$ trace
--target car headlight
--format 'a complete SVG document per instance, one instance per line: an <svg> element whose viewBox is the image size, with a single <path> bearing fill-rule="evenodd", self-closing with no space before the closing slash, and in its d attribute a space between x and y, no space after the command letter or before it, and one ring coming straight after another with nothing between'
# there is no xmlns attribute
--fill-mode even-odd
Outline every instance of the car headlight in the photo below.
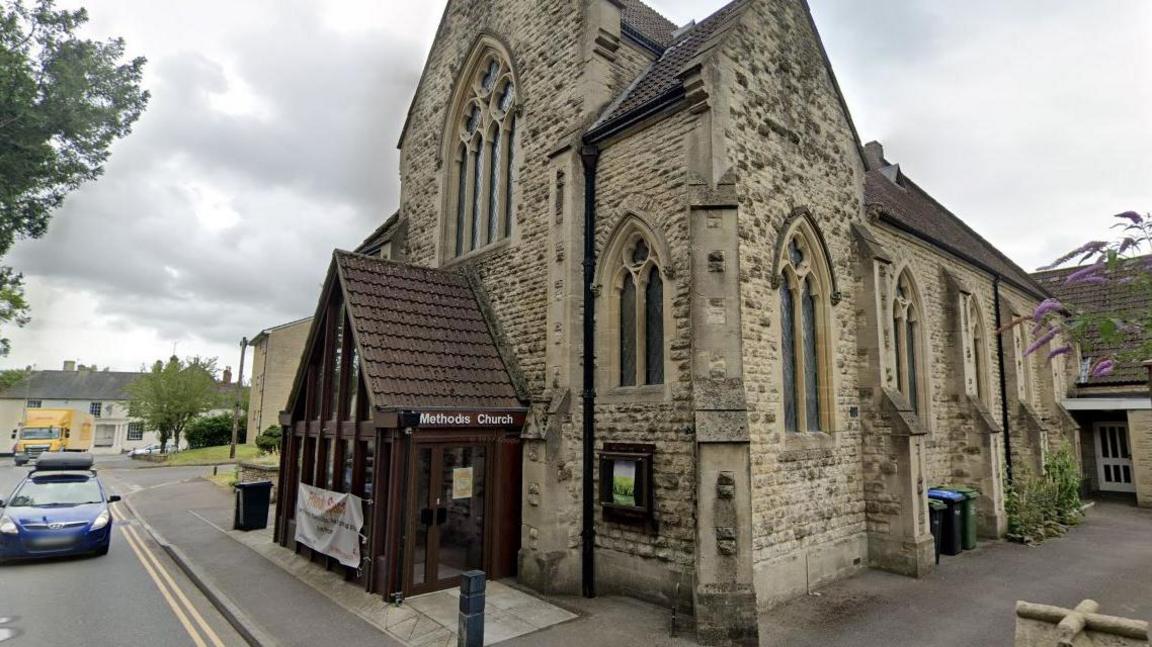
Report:
<svg viewBox="0 0 1152 647"><path fill-rule="evenodd" d="M9 516L0 517L0 534L5 534L14 535L19 533L18 528L14 521Z"/></svg>
<svg viewBox="0 0 1152 647"><path fill-rule="evenodd" d="M111 519L110 512L106 509L100 513L92 523L90 530L99 530L107 526Z"/></svg>

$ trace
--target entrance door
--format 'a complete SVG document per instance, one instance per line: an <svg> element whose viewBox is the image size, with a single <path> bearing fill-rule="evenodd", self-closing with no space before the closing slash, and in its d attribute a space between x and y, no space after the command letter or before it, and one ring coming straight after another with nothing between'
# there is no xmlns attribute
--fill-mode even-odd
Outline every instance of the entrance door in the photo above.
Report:
<svg viewBox="0 0 1152 647"><path fill-rule="evenodd" d="M408 582L409 593L414 594L458 586L460 574L468 570L484 568L487 474L486 447L476 445L418 445L414 452L414 478L412 514L409 519L410 532Z"/></svg>
<svg viewBox="0 0 1152 647"><path fill-rule="evenodd" d="M97 447L112 447L114 442L116 426L111 424L96 424L95 431L94 445Z"/></svg>
<svg viewBox="0 0 1152 647"><path fill-rule="evenodd" d="M1095 423L1097 441L1096 447L1099 482L1099 489L1103 491L1128 492L1135 492L1135 486L1132 479L1132 463L1128 443L1128 429L1126 423L1119 422L1115 423Z"/></svg>

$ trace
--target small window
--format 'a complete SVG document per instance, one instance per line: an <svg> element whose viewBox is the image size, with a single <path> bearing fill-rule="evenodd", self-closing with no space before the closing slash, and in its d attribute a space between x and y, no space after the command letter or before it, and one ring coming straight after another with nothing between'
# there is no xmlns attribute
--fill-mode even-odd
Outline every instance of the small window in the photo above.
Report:
<svg viewBox="0 0 1152 647"><path fill-rule="evenodd" d="M102 403L98 402L91 402L89 410L90 414L97 418L101 417L102 409Z"/></svg>
<svg viewBox="0 0 1152 647"><path fill-rule="evenodd" d="M33 409L37 409L42 407L42 400L28 400L26 404L26 408Z"/></svg>
<svg viewBox="0 0 1152 647"><path fill-rule="evenodd" d="M648 526L653 520L652 468L654 445L640 444L606 443L600 455L600 499L604 521Z"/></svg>
<svg viewBox="0 0 1152 647"><path fill-rule="evenodd" d="M143 439L144 427L143 423L139 422L133 422L128 424L127 435L127 441L140 441Z"/></svg>

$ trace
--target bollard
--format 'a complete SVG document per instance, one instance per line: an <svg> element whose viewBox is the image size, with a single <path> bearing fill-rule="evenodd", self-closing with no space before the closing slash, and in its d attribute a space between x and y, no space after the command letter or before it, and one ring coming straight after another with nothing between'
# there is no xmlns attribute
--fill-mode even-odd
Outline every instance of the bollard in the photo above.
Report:
<svg viewBox="0 0 1152 647"><path fill-rule="evenodd" d="M461 575L460 586L459 620L458 633L458 647L482 647L484 635L484 616L486 577L485 572L480 570L466 571Z"/></svg>

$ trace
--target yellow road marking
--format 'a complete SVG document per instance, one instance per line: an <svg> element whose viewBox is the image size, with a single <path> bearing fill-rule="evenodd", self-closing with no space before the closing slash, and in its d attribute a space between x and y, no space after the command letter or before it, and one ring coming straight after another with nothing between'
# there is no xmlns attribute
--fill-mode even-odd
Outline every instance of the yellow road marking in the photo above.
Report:
<svg viewBox="0 0 1152 647"><path fill-rule="evenodd" d="M188 610L206 637L217 647L226 647L208 623L204 619L195 607L187 598L180 587L176 584L164 566L159 561L143 540L138 536L135 528L126 526L125 531L132 534L143 550L146 556L150 558L155 567Z"/></svg>
<svg viewBox="0 0 1152 647"><path fill-rule="evenodd" d="M128 527L121 527L121 531L129 545L161 593L165 600L197 647L206 647L206 645L197 633L185 615L146 559L131 534L127 533Z"/></svg>

